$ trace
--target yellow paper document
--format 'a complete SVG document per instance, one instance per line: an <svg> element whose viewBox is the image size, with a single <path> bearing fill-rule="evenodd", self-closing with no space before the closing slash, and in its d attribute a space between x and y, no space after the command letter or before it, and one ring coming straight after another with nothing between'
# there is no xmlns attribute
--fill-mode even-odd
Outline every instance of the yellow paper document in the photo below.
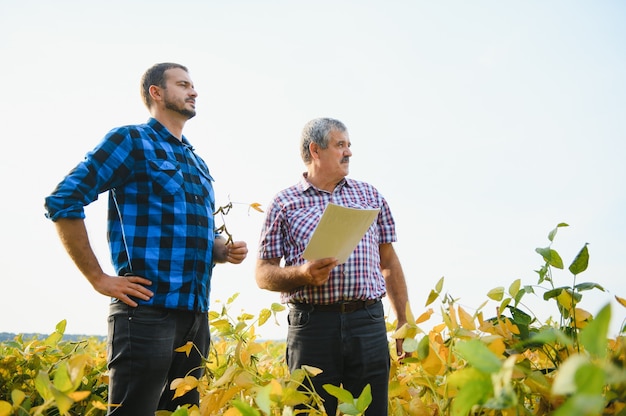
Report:
<svg viewBox="0 0 626 416"><path fill-rule="evenodd" d="M376 218L381 209L362 209L350 208L330 203L325 209L320 221L316 227L310 240L303 254L303 258L310 261L328 257L333 257L337 258L340 264L345 263Z"/></svg>

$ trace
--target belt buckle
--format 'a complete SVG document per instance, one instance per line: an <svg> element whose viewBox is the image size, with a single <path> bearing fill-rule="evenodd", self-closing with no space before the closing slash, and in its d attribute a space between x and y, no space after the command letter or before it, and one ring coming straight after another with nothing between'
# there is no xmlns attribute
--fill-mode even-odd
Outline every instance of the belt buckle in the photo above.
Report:
<svg viewBox="0 0 626 416"><path fill-rule="evenodd" d="M362 301L346 301L340 303L340 313L350 313L360 309L362 308L358 307L362 304Z"/></svg>

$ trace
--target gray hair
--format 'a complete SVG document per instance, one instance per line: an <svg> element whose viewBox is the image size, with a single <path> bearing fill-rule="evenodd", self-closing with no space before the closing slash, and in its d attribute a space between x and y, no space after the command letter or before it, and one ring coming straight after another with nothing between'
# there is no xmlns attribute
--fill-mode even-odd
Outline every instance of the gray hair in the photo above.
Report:
<svg viewBox="0 0 626 416"><path fill-rule="evenodd" d="M335 130L339 132L346 132L347 130L346 126L341 121L330 118L317 118L310 121L304 126L301 137L301 155L305 164L309 164L312 160L309 147L310 143L315 143L323 149L327 148L329 143L331 131Z"/></svg>

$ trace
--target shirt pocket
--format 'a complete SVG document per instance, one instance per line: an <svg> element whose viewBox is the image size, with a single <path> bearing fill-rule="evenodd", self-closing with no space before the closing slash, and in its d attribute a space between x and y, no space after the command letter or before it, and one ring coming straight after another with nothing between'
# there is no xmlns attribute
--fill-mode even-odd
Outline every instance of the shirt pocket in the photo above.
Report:
<svg viewBox="0 0 626 416"><path fill-rule="evenodd" d="M151 182L152 192L159 195L172 195L181 192L184 178L178 163L168 160L163 160L155 159L153 160L149 160L147 166L147 172Z"/></svg>
<svg viewBox="0 0 626 416"><path fill-rule="evenodd" d="M210 173L202 169L199 169L203 197L207 200L210 205L213 211L215 207L215 198L212 183L214 180L210 174Z"/></svg>

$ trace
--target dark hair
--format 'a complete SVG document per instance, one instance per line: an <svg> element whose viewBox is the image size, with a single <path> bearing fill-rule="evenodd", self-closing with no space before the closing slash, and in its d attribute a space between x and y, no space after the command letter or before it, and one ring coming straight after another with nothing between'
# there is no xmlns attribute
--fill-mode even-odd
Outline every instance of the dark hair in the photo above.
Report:
<svg viewBox="0 0 626 416"><path fill-rule="evenodd" d="M309 164L312 160L309 146L311 142L318 144L322 149L326 149L329 143L331 131L335 130L339 132L343 132L348 131L346 127L341 121L330 118L317 118L310 121L304 126L301 137L301 155L305 164Z"/></svg>
<svg viewBox="0 0 626 416"><path fill-rule="evenodd" d="M165 89L166 83L166 79L165 72L170 69L179 68L188 73L188 69L184 66L176 63L158 63L149 68L143 75L141 81L141 93L142 99L147 108L151 108L152 101L149 90L151 85L155 85Z"/></svg>

